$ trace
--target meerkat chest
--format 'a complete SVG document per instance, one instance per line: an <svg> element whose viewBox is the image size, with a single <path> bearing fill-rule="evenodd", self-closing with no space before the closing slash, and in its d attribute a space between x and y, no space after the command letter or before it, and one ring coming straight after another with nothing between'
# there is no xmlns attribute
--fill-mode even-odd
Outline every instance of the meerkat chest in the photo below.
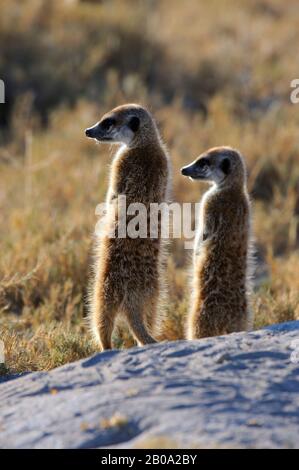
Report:
<svg viewBox="0 0 299 470"><path fill-rule="evenodd" d="M141 150L136 149L132 150L127 150L122 147L117 153L113 161L111 174L110 185L115 194L123 194L137 202L147 201L152 199L160 201L165 191L165 187L164 180L167 181L167 161L165 156L157 149L153 148Z"/></svg>
<svg viewBox="0 0 299 470"><path fill-rule="evenodd" d="M204 194L200 202L199 209L196 219L196 227L194 247L194 260L196 263L197 257L201 255L204 248L204 244L208 237L208 229L207 210L206 210L208 202L215 192L215 188L213 187Z"/></svg>

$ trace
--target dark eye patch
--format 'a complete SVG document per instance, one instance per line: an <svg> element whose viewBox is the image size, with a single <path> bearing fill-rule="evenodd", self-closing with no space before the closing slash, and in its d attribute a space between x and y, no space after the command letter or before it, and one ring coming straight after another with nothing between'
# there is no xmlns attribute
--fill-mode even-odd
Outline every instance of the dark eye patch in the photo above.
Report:
<svg viewBox="0 0 299 470"><path fill-rule="evenodd" d="M226 159L223 159L220 165L220 167L222 171L225 175L228 175L230 172L231 168L231 164L229 159L228 158L224 158Z"/></svg>
<svg viewBox="0 0 299 470"><path fill-rule="evenodd" d="M116 120L113 118L108 118L104 119L101 123L101 126L103 130L107 130L109 129L116 124Z"/></svg>
<svg viewBox="0 0 299 470"><path fill-rule="evenodd" d="M129 120L128 125L128 126L133 132L137 132L140 126L140 121L138 117L134 116Z"/></svg>
<svg viewBox="0 0 299 470"><path fill-rule="evenodd" d="M202 168L206 166L210 166L210 163L208 159L206 158L200 158L202 159L198 160L197 165L199 168Z"/></svg>

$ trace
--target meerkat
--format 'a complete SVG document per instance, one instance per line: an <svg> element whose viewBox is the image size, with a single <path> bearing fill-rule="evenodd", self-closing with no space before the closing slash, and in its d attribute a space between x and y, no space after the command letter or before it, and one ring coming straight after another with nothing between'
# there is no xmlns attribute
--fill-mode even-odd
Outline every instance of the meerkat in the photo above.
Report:
<svg viewBox="0 0 299 470"><path fill-rule="evenodd" d="M98 123L85 131L86 136L99 142L121 144L112 161L106 203L107 207L103 232L97 239L95 245L95 253L94 280L91 292L89 319L93 335L102 350L112 349L111 338L116 317L120 313L124 314L132 333L139 345L143 345L156 342L154 336L159 332L160 302L164 293L164 243L160 231L156 239L149 236L145 238L116 237L110 238L111 229L117 228L119 220L118 196L126 196L126 205L133 203L142 203L149 209L150 204L167 202L170 188L170 166L168 154L162 142L156 123L149 111L140 105L128 104L116 108L104 115ZM125 221L129 222L129 215Z"/></svg>
<svg viewBox="0 0 299 470"><path fill-rule="evenodd" d="M246 181L246 169L244 161L239 152L229 147L216 147L199 156L196 160L189 165L182 168L182 174L189 177L193 180L201 180L213 183L212 187L205 193L200 204L199 225L195 238L193 272L192 280L193 284L193 297L191 310L187 324L187 339L195 339L220 335L250 329L252 324L251 310L249 302L250 294L250 279L252 271L251 242L251 210Z"/></svg>

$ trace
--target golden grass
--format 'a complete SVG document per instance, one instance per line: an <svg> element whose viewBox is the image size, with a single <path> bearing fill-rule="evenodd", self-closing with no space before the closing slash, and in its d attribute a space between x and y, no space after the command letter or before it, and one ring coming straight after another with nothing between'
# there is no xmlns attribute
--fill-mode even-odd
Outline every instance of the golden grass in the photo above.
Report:
<svg viewBox="0 0 299 470"><path fill-rule="evenodd" d="M61 101L49 108L49 122L47 127L40 127L38 109L32 114L30 99L17 98L12 115L10 138L0 148L0 336L6 347L6 367L0 373L45 370L90 355L95 350L85 325L85 303L92 234L96 221L95 206L104 200L111 152L108 147L94 145L84 137L84 129L98 120L102 113L117 104L128 101L139 101L149 106L156 116L172 158L174 175L174 199L183 202L199 200L204 188L181 177L178 169L208 147L222 144L238 147L245 156L249 172L249 184L254 206L254 227L259 265L265 266L267 274L254 292L255 327L288 320L299 319L299 136L299 108L289 102L290 82L297 74L295 56L290 52L299 39L299 18L295 1L284 3L269 0L244 2L243 6L234 0L201 2L190 0L186 2L164 0L152 6L152 2L144 2L131 18L122 2L112 11L110 1L96 7L96 21L91 20L95 14L92 5L76 2L71 7L59 2L59 13L52 13L59 23L60 40L77 49L77 38L72 45L66 22L71 19L78 27L88 60L82 67L81 73L87 72L101 58L89 56L88 44L93 44L88 31L104 23L107 34L120 28L123 34L141 34L137 17L143 19L149 49L154 51L150 59L140 54L140 62L131 67L123 59L118 68L119 57L131 52L132 42L115 49L114 63L103 64L106 82L98 102L83 94L72 108ZM187 313L189 296L187 276L191 254L183 250L183 241L175 241L171 246L171 256L168 269L170 293L164 337L171 340L183 337L184 317ZM128 347L134 344L126 328L118 327L114 335L116 347ZM26 37L26 24L32 24L35 15L33 7L14 26L18 33ZM0 26L0 34L10 29L9 9L3 4ZM157 51L162 51L163 59L158 68L153 61ZM102 40L101 53L105 55L111 45ZM52 38L53 26L46 25ZM59 49L56 37L54 51Z"/></svg>

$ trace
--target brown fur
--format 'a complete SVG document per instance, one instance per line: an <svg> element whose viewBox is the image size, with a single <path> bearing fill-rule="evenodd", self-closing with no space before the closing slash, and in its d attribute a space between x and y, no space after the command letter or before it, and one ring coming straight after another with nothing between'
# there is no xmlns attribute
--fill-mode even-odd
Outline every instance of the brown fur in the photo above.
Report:
<svg viewBox="0 0 299 470"><path fill-rule="evenodd" d="M101 235L96 242L95 277L91 295L90 310L90 324L94 336L103 350L111 348L111 337L116 317L120 313L124 313L132 332L139 344L146 344L155 342L154 336L157 332L158 322L158 308L164 288L163 273L163 240L159 238L110 238L112 206L117 210L117 196L126 194L128 207L130 203L143 203L148 207L151 202L160 203L167 200L169 177L169 166L167 154L163 146L155 123L148 111L138 105L125 105L115 109L103 117L112 116L116 121L116 138L119 139L118 128L127 140L127 129L125 124L132 115L138 117L140 121L140 127L130 142L116 153L112 162L107 200L110 204L107 208L107 213ZM116 210L116 229L118 225L118 214ZM127 215L127 223L133 217Z"/></svg>
<svg viewBox="0 0 299 470"><path fill-rule="evenodd" d="M249 280L251 266L250 251L250 203L246 186L246 172L244 163L240 154L236 151L226 147L212 149L199 157L195 164L202 158L208 159L210 163L210 170L213 175L207 174L203 179L213 180L217 184L205 194L201 203L200 227L195 246L193 280L193 291L194 297L191 311L188 321L188 338L193 339L225 334L248 329L251 325L251 318L249 302L250 285ZM216 170L224 158L229 159L231 163L230 173L221 180L221 174Z"/></svg>

